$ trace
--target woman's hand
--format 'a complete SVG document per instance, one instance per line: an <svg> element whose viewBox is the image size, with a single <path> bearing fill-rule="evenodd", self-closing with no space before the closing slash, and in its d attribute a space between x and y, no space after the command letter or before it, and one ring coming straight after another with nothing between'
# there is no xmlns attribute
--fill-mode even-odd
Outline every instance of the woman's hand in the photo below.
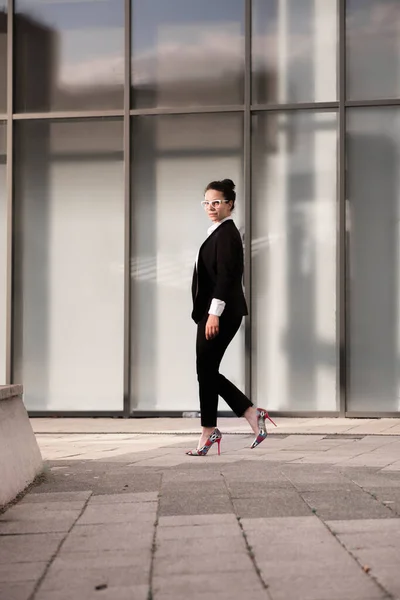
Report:
<svg viewBox="0 0 400 600"><path fill-rule="evenodd" d="M214 338L218 335L219 331L219 317L214 315L209 315L209 316L206 323L205 334L206 340L210 340Z"/></svg>

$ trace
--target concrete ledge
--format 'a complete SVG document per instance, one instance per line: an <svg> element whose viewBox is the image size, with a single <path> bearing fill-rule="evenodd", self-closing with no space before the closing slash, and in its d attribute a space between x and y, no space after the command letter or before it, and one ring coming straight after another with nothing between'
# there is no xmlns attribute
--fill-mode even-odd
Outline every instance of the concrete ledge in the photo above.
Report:
<svg viewBox="0 0 400 600"><path fill-rule="evenodd" d="M22 399L23 385L11 385L9 386L0 386L0 507L9 503L33 481L42 471L43 466L41 454Z"/></svg>

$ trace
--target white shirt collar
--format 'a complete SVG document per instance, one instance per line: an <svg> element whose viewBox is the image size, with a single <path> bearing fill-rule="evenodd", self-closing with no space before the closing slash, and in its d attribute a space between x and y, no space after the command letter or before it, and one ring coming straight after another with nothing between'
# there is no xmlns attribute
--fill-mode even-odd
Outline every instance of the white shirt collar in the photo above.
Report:
<svg viewBox="0 0 400 600"><path fill-rule="evenodd" d="M234 219L230 216L228 216L220 221L215 223L211 226L208 228L207 233L209 235L215 231L222 223L229 220L233 220Z"/></svg>

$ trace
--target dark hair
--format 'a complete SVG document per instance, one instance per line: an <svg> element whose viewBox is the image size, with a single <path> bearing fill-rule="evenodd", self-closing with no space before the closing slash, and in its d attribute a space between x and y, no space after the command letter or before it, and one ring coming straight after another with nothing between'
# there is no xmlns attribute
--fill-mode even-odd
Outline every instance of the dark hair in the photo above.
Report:
<svg viewBox="0 0 400 600"><path fill-rule="evenodd" d="M206 193L209 190L213 190L218 191L222 193L226 201L232 201L232 211L234 208L236 197L235 186L234 182L230 179L225 179L220 181L213 181L208 184L205 190Z"/></svg>

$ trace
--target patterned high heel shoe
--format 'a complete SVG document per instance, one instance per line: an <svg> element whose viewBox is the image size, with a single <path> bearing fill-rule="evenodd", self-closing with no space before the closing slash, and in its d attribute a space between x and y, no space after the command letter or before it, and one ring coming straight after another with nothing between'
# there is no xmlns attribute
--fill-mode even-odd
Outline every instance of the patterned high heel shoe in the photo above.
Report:
<svg viewBox="0 0 400 600"><path fill-rule="evenodd" d="M222 435L220 431L216 427L209 437L204 445L199 449L193 451L191 450L185 453L188 455L193 456L205 456L215 442L218 444L218 455L220 455L220 446Z"/></svg>
<svg viewBox="0 0 400 600"><path fill-rule="evenodd" d="M257 408L258 424L259 428L259 432L257 436L254 440L251 446L252 449L258 446L261 442L265 440L268 435L265 422L267 418L276 427L277 427L276 423L271 418L266 410L261 408Z"/></svg>

